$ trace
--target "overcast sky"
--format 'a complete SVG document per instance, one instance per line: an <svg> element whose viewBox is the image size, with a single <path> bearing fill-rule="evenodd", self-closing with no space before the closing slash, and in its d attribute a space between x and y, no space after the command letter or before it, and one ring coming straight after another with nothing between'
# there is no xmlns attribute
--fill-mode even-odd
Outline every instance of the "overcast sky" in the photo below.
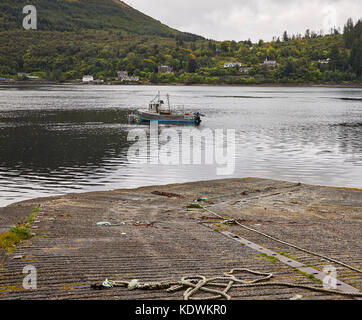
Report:
<svg viewBox="0 0 362 320"><path fill-rule="evenodd" d="M362 17L362 0L357 0L124 0L135 8L170 26L180 30L198 34L208 38L219 40L246 40L250 37L254 42L260 39L271 40L273 36L281 36L285 29L290 33L304 33L307 28L317 31L322 30L326 31L335 26L342 28L349 16L356 20Z"/></svg>

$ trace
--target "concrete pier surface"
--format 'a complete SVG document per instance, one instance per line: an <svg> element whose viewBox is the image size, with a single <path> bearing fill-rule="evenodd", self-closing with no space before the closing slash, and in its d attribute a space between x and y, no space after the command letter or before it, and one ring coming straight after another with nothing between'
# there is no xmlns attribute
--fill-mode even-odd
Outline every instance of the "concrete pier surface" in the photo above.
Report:
<svg viewBox="0 0 362 320"><path fill-rule="evenodd" d="M334 266L337 272L337 279L361 291L362 287L362 274L343 266L274 240L251 230L258 231L305 249L342 262L360 270L362 265L362 190L325 187L255 178L221 180L123 190L75 194L26 201L0 209L0 233L4 233L15 224L24 222L35 207L39 209L29 227L33 237L18 244L10 254L0 248L0 299L120 299L124 300L183 299L183 291L170 293L165 290L136 290L130 291L125 288L115 288L104 290L92 290L91 284L101 284L106 278L112 280L128 280L137 279L142 282L163 281L178 281L184 276L200 275L208 277L220 276L234 268L246 268L265 273L274 273L273 281L307 285L322 288L322 282L268 255L263 254L242 243L237 242L222 233L226 231L318 271L323 271L326 266ZM260 287L232 289L229 293L235 300L291 299L299 295L298 299L353 299L347 296L312 291L300 288L266 286ZM25 290L23 286L23 267L33 265L37 271L37 290ZM245 229L234 223L228 223L197 206L190 206L197 198L205 207L223 217L237 222L252 229ZM240 278L250 280L257 276L241 273ZM112 225L96 225L100 222L107 222Z"/></svg>

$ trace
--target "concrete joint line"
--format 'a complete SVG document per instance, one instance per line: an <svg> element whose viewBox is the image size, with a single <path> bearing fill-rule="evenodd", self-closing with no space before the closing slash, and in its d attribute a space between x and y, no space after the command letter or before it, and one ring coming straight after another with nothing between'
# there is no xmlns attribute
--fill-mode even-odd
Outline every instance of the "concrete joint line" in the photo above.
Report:
<svg viewBox="0 0 362 320"><path fill-rule="evenodd" d="M273 257L277 259L284 264L285 264L304 273L314 276L317 279L323 282L323 281L328 275L322 272L308 266L293 259L284 256L250 241L237 235L227 231L218 231L223 235L239 243L260 253L266 254L268 256ZM352 286L337 279L336 286L337 284L337 290L348 293L360 293L359 289L352 287ZM207 228L213 229L213 227L204 223L203 225L209 227Z"/></svg>

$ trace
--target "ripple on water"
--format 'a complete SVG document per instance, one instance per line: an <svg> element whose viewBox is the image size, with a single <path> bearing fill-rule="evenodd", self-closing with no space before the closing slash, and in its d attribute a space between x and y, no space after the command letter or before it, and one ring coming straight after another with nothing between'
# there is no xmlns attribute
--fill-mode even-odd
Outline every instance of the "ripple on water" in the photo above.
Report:
<svg viewBox="0 0 362 320"><path fill-rule="evenodd" d="M137 158L127 159L127 153L131 142L126 141L129 131L136 128L148 131L146 126L132 126L127 123L127 115L148 104L158 90L171 93L171 103L178 106L185 105L185 110L196 111L200 110L207 115L199 129L212 128L225 128L236 129L235 173L229 177L255 176L324 185L362 187L362 110L359 103L362 98L362 89L309 88L209 87L166 87L114 86L93 88L80 86L43 86L28 88L0 87L0 206L30 198L74 192L114 189L222 178L216 174L217 165L190 165L168 166L150 165L148 156L143 159L148 164L140 164ZM176 126L178 133L186 127Z"/></svg>

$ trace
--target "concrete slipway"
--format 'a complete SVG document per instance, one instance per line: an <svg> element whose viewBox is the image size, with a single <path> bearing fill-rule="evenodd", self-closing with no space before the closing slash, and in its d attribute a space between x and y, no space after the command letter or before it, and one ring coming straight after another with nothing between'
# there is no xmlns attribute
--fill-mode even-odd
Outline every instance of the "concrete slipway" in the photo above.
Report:
<svg viewBox="0 0 362 320"><path fill-rule="evenodd" d="M246 268L275 275L272 281L309 285L321 288L323 284L315 278L256 250L223 234L229 232L245 240L318 271L330 264L337 269L338 279L358 290L362 290L362 278L361 273L283 244L233 223L224 223L209 212L199 208L187 208L195 199L204 198L202 206L224 217L234 220L245 226L314 252L343 262L360 271L362 264L362 190L322 187L270 180L247 178L182 184L165 186L70 195L26 201L0 209L0 233L7 231L13 224L24 222L35 207L40 207L31 226L34 237L19 244L10 255L0 249L0 299L183 299L183 291L170 293L165 290L138 290L130 291L125 288L102 290L91 290L91 284L101 284L107 278L112 280L177 281L187 275L220 276L234 268ZM353 299L339 294L332 295L300 288L278 287L234 288L229 293L233 299L290 299L299 294L304 299ZM25 265L35 265L38 275L37 290L24 290L22 283L25 276L22 272ZM115 226L98 226L96 222L109 222ZM256 279L253 275L243 274L242 279Z"/></svg>

